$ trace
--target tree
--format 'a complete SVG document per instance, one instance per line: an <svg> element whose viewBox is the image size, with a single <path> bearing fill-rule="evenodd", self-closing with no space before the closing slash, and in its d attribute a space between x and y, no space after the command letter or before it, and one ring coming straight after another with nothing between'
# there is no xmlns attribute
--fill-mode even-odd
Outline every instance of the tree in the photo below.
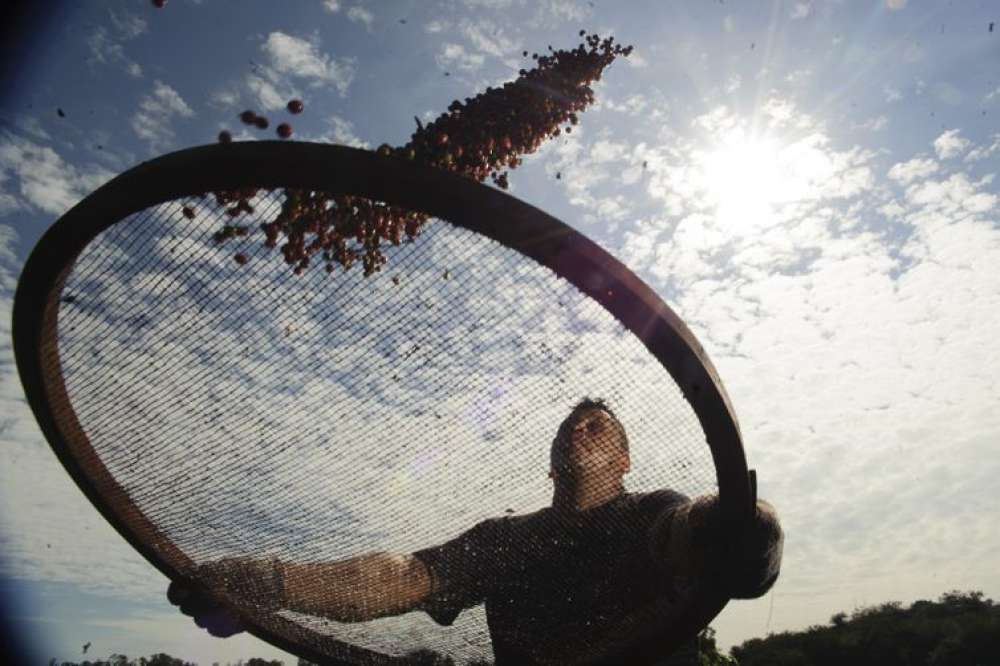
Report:
<svg viewBox="0 0 1000 666"><path fill-rule="evenodd" d="M715 629L709 626L704 629L698 636L698 662L699 666L735 666L736 662L733 658L718 651L716 640L716 634Z"/></svg>
<svg viewBox="0 0 1000 666"><path fill-rule="evenodd" d="M980 592L948 592L936 602L921 600L906 608L896 601L856 610L850 615L838 613L831 618L831 625L811 627L804 632L785 632L747 641L731 651L741 666L785 664L831 666L844 664L890 666L981 664L1000 663L1000 609Z"/></svg>

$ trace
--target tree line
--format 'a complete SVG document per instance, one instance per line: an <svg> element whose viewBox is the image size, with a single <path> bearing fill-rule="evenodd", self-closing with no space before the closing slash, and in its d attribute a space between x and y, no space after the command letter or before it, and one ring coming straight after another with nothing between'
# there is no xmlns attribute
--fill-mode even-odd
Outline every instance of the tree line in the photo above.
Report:
<svg viewBox="0 0 1000 666"><path fill-rule="evenodd" d="M849 615L841 612L832 616L828 625L813 626L803 631L775 633L763 638L752 639L732 648L732 656L740 666L840 666L848 663L854 666L1000 666L1000 607L978 591L964 592L953 591L944 594L936 601L920 600L905 608L897 601L856 610Z"/></svg>
<svg viewBox="0 0 1000 666"><path fill-rule="evenodd" d="M816 625L802 631L774 633L764 638L754 638L733 647L729 655L718 651L714 630L710 627L699 634L698 640L665 659L659 666L877 666L1000 666L1000 607L980 591L964 592L953 591L944 594L936 601L920 600L905 608L897 601L834 614L827 625ZM74 662L51 660L48 666L199 666L193 663L161 653L135 659L117 653L104 660ZM420 650L407 655L415 666L455 666L453 659L430 650ZM284 666L283 661L252 658L225 666ZM295 666L317 666L306 660L298 659ZM486 662L477 662L469 666L491 666Z"/></svg>

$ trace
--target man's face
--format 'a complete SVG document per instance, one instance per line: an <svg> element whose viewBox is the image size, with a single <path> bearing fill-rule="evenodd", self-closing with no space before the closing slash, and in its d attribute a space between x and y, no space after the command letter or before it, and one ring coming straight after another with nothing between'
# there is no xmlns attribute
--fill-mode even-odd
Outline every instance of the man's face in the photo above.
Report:
<svg viewBox="0 0 1000 666"><path fill-rule="evenodd" d="M629 459L623 445L618 427L611 415L603 409L595 408L580 413L570 431L570 445L568 451L568 462L571 469L592 474L596 472L605 472L616 475L621 475L628 471Z"/></svg>

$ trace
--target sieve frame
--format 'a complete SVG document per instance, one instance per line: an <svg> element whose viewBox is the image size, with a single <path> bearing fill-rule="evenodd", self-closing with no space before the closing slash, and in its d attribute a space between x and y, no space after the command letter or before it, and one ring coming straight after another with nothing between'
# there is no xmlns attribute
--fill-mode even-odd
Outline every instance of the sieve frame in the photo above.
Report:
<svg viewBox="0 0 1000 666"><path fill-rule="evenodd" d="M83 249L104 230L151 206L204 193L256 187L270 189L291 188L361 196L422 212L491 239L547 267L594 300L637 337L675 381L696 414L712 454L723 517L736 524L747 519L755 509L756 480L747 465L735 412L714 366L692 332L650 287L601 247L556 218L504 192L459 175L366 150L337 145L287 141L258 141L200 146L171 153L140 164L110 180L61 216L40 238L26 261L16 290L12 321L14 355L26 398L50 446L82 492L127 542L172 581L182 573L167 560L193 564L138 508L100 460L76 417L62 376L58 345L58 316L63 287ZM632 656L652 659L710 622L726 606L727 598L713 594L702 596L683 622L653 644L639 647ZM315 662L349 665L277 634L243 616L248 632L282 649ZM336 640L359 659L378 655L387 664L405 661ZM272 615L294 635L296 624Z"/></svg>

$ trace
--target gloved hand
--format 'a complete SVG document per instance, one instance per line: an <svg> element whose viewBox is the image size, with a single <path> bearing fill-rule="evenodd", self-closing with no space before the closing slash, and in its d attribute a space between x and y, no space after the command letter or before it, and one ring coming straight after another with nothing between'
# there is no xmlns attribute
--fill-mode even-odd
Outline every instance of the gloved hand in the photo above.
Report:
<svg viewBox="0 0 1000 666"><path fill-rule="evenodd" d="M754 517L738 526L727 524L723 518L717 495L696 499L690 511L692 544L704 553L708 573L730 598L749 599L763 596L775 582L779 573L783 547L783 533L774 508L766 501L758 500Z"/></svg>
<svg viewBox="0 0 1000 666"><path fill-rule="evenodd" d="M240 633L245 630L239 618L198 585L187 581L175 580L168 585L167 597L171 604L179 607L182 613L193 618L197 626L205 629L213 636L224 638Z"/></svg>
<svg viewBox="0 0 1000 666"><path fill-rule="evenodd" d="M213 594L211 590L220 590L265 612L275 611L284 603L284 589L282 569L278 560L262 560L244 557L225 558L198 566L194 577L197 582L185 581L173 581L168 588L168 601L180 607L181 612L194 618L197 625L208 630L214 636L227 637L245 630L238 616L224 606Z"/></svg>

